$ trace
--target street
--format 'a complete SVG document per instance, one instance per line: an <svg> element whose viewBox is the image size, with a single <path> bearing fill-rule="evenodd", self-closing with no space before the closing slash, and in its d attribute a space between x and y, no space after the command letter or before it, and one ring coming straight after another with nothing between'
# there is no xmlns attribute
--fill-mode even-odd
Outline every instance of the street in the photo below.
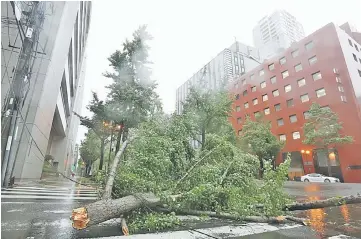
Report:
<svg viewBox="0 0 361 239"><path fill-rule="evenodd" d="M69 219L72 209L93 201L97 198L97 189L81 186L77 186L71 181L49 180L41 183L20 185L2 192L2 238L8 239L35 238L108 238L117 238L122 234L118 218L108 221L81 231L74 230ZM213 220L206 222L200 222L193 224L193 228L200 228L200 232L223 238L330 238L334 236L347 235L351 238L361 238L361 205L345 205L345 206L322 209L316 209L300 212L295 212L296 217L308 217L311 221L310 227L295 225L278 226L254 223L240 224L234 224L234 222ZM350 195L361 191L361 184L318 184L295 182L287 182L285 186L286 191L298 200L318 200L326 197ZM193 231L188 231L183 228L177 231L160 234L135 235L128 237L133 239L150 238L208 238L204 235Z"/></svg>

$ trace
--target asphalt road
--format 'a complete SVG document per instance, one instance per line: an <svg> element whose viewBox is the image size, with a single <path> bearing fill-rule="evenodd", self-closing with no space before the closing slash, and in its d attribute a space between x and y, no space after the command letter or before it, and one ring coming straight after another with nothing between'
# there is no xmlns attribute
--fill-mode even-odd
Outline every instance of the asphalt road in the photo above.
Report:
<svg viewBox="0 0 361 239"><path fill-rule="evenodd" d="M74 230L71 226L69 217L72 209L96 200L96 189L77 187L72 183L57 181L53 182L49 181L47 184L21 185L9 191L2 191L2 208L1 212L2 220L2 238L6 239L39 238L49 239L82 238L92 238L115 237L122 233L117 219L100 224L81 231ZM356 238L361 238L361 205L344 205L346 206L323 209L316 209L294 213L298 216L310 218L311 222L311 227L302 227L298 226L287 228L283 228L266 225L253 224L229 226L231 222L208 222L208 224L200 223L194 226L214 235L218 235L223 238L327 238L342 234L352 236ZM344 196L361 192L361 184L317 184L297 182L286 182L285 191L298 200L315 200L335 196ZM163 238L207 238L198 233L186 231L165 233ZM128 238L160 238L160 234L132 236Z"/></svg>

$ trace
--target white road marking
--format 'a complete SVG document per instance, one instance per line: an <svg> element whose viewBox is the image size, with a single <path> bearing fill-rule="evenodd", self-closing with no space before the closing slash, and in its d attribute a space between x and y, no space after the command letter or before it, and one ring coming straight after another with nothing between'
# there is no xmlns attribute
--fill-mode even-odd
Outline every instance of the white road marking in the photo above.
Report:
<svg viewBox="0 0 361 239"><path fill-rule="evenodd" d="M55 196L70 195L71 192L62 192L64 193L58 192L38 192L16 191L4 191L0 193L3 195L10 195L10 194L14 195L18 194L25 195L51 195ZM78 192L80 193L74 192L73 195L90 196L97 196L97 193L86 193Z"/></svg>
<svg viewBox="0 0 361 239"><path fill-rule="evenodd" d="M8 199L12 198L15 199L46 199L63 200L95 200L99 198L97 197L89 197L71 196L66 197L56 196L41 196L23 195L1 195L1 198Z"/></svg>

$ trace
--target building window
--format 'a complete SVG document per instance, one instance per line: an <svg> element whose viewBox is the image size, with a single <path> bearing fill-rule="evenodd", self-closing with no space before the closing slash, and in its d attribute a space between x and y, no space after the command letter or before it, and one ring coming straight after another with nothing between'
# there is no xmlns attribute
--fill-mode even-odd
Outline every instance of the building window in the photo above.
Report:
<svg viewBox="0 0 361 239"><path fill-rule="evenodd" d="M298 72L302 70L302 66L301 63L295 66L294 67L296 72Z"/></svg>
<svg viewBox="0 0 361 239"><path fill-rule="evenodd" d="M276 76L272 76L274 77L270 78L271 83L274 84L276 83Z"/></svg>
<svg viewBox="0 0 361 239"><path fill-rule="evenodd" d="M317 62L317 57L315 56L312 57L308 59L310 65L312 65Z"/></svg>
<svg viewBox="0 0 361 239"><path fill-rule="evenodd" d="M360 78L361 76L361 71L359 69L358 71Z"/></svg>
<svg viewBox="0 0 361 239"><path fill-rule="evenodd" d="M277 125L279 126L283 126L284 124L284 122L282 118L281 118L277 120Z"/></svg>
<svg viewBox="0 0 361 239"><path fill-rule="evenodd" d="M316 90L316 96L319 98L326 95L325 89L323 88Z"/></svg>
<svg viewBox="0 0 361 239"><path fill-rule="evenodd" d="M294 99L290 99L288 100L287 101L287 107L292 107L294 105L293 100Z"/></svg>
<svg viewBox="0 0 361 239"><path fill-rule="evenodd" d="M358 58L360 63L361 63L361 58Z"/></svg>
<svg viewBox="0 0 361 239"><path fill-rule="evenodd" d="M258 99L256 98L252 100L253 104L253 105L257 105L258 103Z"/></svg>
<svg viewBox="0 0 361 239"><path fill-rule="evenodd" d="M287 58L283 57L282 58L281 57L279 61L280 65L284 65L286 63L286 59Z"/></svg>
<svg viewBox="0 0 361 239"><path fill-rule="evenodd" d="M280 135L279 136L280 141L286 141L286 135L282 134Z"/></svg>
<svg viewBox="0 0 361 239"><path fill-rule="evenodd" d="M240 117L238 118L237 119L237 123L240 124L242 123L242 118Z"/></svg>
<svg viewBox="0 0 361 239"><path fill-rule="evenodd" d="M236 94L235 99L238 100L240 99L240 95L238 94Z"/></svg>
<svg viewBox="0 0 361 239"><path fill-rule="evenodd" d="M301 87L307 84L306 83L306 82L304 78L300 79L297 81L299 87Z"/></svg>
<svg viewBox="0 0 361 239"><path fill-rule="evenodd" d="M282 78L284 79L289 76L289 74L288 70L284 71L282 73Z"/></svg>
<svg viewBox="0 0 361 239"><path fill-rule="evenodd" d="M346 96L341 95L341 101L346 102L347 102Z"/></svg>
<svg viewBox="0 0 361 239"><path fill-rule="evenodd" d="M353 57L356 62L358 62L356 55L352 53Z"/></svg>
<svg viewBox="0 0 361 239"><path fill-rule="evenodd" d="M251 87L251 92L255 92L256 90L256 86L252 86L254 87Z"/></svg>
<svg viewBox="0 0 361 239"><path fill-rule="evenodd" d="M292 52L291 53L292 57L294 58L298 56L299 54L298 48L297 50L296 50Z"/></svg>
<svg viewBox="0 0 361 239"><path fill-rule="evenodd" d="M241 108L240 106L236 106L236 112L240 112Z"/></svg>
<svg viewBox="0 0 361 239"><path fill-rule="evenodd" d="M279 91L277 90L273 90L275 91L272 91L273 96L275 97L279 96Z"/></svg>
<svg viewBox="0 0 361 239"><path fill-rule="evenodd" d="M322 77L322 76L320 71L317 72L312 74L313 80L315 81L323 78Z"/></svg>
<svg viewBox="0 0 361 239"><path fill-rule="evenodd" d="M341 83L342 83L341 78L338 76L336 76L336 82Z"/></svg>
<svg viewBox="0 0 361 239"><path fill-rule="evenodd" d="M270 113L270 108L265 108L264 110L264 114L267 115L271 114Z"/></svg>
<svg viewBox="0 0 361 239"><path fill-rule="evenodd" d="M300 139L300 132L296 131L297 132L293 132L293 133L292 136L293 134L293 139Z"/></svg>
<svg viewBox="0 0 361 239"><path fill-rule="evenodd" d="M264 81L260 83L261 88L265 88L266 86L266 82Z"/></svg>
<svg viewBox="0 0 361 239"><path fill-rule="evenodd" d="M239 66L237 64L235 67L236 74L238 75L239 73Z"/></svg>
<svg viewBox="0 0 361 239"><path fill-rule="evenodd" d="M338 86L338 90L341 92L344 92L344 90L343 86Z"/></svg>
<svg viewBox="0 0 361 239"><path fill-rule="evenodd" d="M261 116L261 114L258 110L257 112L254 112L254 116L257 118Z"/></svg>
<svg viewBox="0 0 361 239"><path fill-rule="evenodd" d="M313 48L314 44L312 41L308 43L305 45L306 50L309 50Z"/></svg>
<svg viewBox="0 0 361 239"><path fill-rule="evenodd" d="M291 91L291 85L287 85L283 87L285 88L284 89L286 93Z"/></svg>
<svg viewBox="0 0 361 239"><path fill-rule="evenodd" d="M265 101L269 100L268 99L268 95L266 94L262 96L262 100Z"/></svg>
<svg viewBox="0 0 361 239"><path fill-rule="evenodd" d="M275 106L274 104L275 111L277 112L281 110L281 105L280 104L276 104Z"/></svg>
<svg viewBox="0 0 361 239"><path fill-rule="evenodd" d="M253 80L254 78L254 74L252 74L251 76L250 74L250 79Z"/></svg>
<svg viewBox="0 0 361 239"><path fill-rule="evenodd" d="M248 91L246 90L243 91L243 96L247 96L248 95Z"/></svg>
<svg viewBox="0 0 361 239"><path fill-rule="evenodd" d="M303 112L303 115L305 120L309 119L310 115L311 114L307 111Z"/></svg>
<svg viewBox="0 0 361 239"><path fill-rule="evenodd" d="M354 45L356 50L359 51L359 49L357 45L356 46L356 42Z"/></svg>
<svg viewBox="0 0 361 239"><path fill-rule="evenodd" d="M263 69L259 71L259 76L263 76L264 74L264 70Z"/></svg>
<svg viewBox="0 0 361 239"><path fill-rule="evenodd" d="M305 94L300 96L301 100L302 103L307 102L309 101L309 97L308 94Z"/></svg>
<svg viewBox="0 0 361 239"><path fill-rule="evenodd" d="M348 41L350 45L350 46L354 47L353 46L352 42L349 38Z"/></svg>
<svg viewBox="0 0 361 239"><path fill-rule="evenodd" d="M274 67L274 63L273 63L268 66L269 70L272 70L270 71L274 70L275 66Z"/></svg>
<svg viewBox="0 0 361 239"><path fill-rule="evenodd" d="M290 117L289 115L290 122L293 123L297 122L297 116L295 115L291 115Z"/></svg>
<svg viewBox="0 0 361 239"><path fill-rule="evenodd" d="M244 107L245 109L249 108L249 103L247 102L244 103Z"/></svg>

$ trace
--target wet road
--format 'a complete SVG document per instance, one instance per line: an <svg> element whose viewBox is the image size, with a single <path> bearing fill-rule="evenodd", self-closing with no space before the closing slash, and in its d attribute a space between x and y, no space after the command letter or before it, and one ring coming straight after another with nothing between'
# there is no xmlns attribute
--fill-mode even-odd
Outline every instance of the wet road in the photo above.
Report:
<svg viewBox="0 0 361 239"><path fill-rule="evenodd" d="M296 216L310 219L311 224L310 227L315 233L315 238L323 238L340 233L358 238L361 238L361 204L354 204L352 205L344 205L337 207L333 207L321 209L315 209L304 211L294 212ZM295 197L297 201L310 201L324 199L332 197L354 195L361 192L361 184L336 184L314 183L288 182L285 186L286 192Z"/></svg>
<svg viewBox="0 0 361 239"><path fill-rule="evenodd" d="M95 238L112 237L121 235L119 220L114 220L103 223L82 231L73 230L69 218L72 209L96 200L97 193L95 189L80 187L76 187L74 183L54 180L47 183L21 185L11 191L2 192L2 238L8 239L33 238L60 238ZM308 217L311 221L311 227L299 227L281 228L268 225L250 224L239 226L229 226L229 222L212 222L208 225L197 224L197 228L202 227L205 231L223 238L328 238L342 234L352 236L356 238L361 238L361 205L344 205L346 206L323 209L316 209L295 213L300 217ZM315 200L335 196L344 196L361 192L361 184L318 184L295 182L286 182L285 191L298 200ZM199 234L185 231L180 233L172 232L162 238L174 238L179 234L181 238L206 238ZM159 238L160 234L155 235L140 235L133 238Z"/></svg>

